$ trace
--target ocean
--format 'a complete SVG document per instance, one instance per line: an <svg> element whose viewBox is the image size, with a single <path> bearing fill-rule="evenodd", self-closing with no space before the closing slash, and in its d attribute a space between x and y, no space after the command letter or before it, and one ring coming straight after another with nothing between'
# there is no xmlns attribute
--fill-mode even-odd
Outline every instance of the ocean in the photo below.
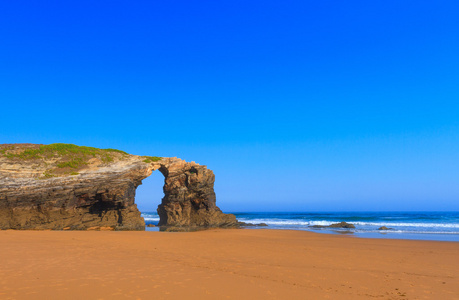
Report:
<svg viewBox="0 0 459 300"><path fill-rule="evenodd" d="M256 229L276 229L303 230L322 233L335 234L349 234L357 237L403 239L451 241L459 242L459 212L324 212L304 213L254 212L234 213L239 221L250 223L265 223L269 226L263 227L252 227ZM342 221L356 225L354 229L348 229L312 228L309 226L318 225L327 226L334 223L342 222ZM145 219L146 224L152 224L157 225L160 217L154 212L143 212L142 215ZM390 228L389 230L377 230L383 226ZM158 230L150 227L146 230Z"/></svg>

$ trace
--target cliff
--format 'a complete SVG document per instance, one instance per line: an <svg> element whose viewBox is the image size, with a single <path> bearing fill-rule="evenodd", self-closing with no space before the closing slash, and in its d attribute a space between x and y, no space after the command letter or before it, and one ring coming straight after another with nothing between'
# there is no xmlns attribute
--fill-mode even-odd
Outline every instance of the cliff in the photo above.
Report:
<svg viewBox="0 0 459 300"><path fill-rule="evenodd" d="M135 203L136 188L155 170L159 170L165 177L164 192L165 196L158 208L161 229L172 230L184 230L203 227L232 227L238 224L234 215L222 213L216 205L215 193L213 188L215 177L212 171L205 166L175 158L166 158L131 155L115 149L101 149L64 144L39 145L33 144L2 144L0 148L0 229L60 229L80 230L93 229L144 230L145 224Z"/></svg>

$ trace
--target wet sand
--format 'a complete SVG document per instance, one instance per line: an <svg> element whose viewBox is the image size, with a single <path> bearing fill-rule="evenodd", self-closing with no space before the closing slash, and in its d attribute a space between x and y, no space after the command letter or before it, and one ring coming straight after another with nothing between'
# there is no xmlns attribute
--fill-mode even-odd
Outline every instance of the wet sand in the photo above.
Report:
<svg viewBox="0 0 459 300"><path fill-rule="evenodd" d="M308 232L280 230L213 230L187 233L139 232L4 231L0 231L0 299L275 299L408 299L459 299L459 243L376 239L365 239L349 236L331 235Z"/></svg>

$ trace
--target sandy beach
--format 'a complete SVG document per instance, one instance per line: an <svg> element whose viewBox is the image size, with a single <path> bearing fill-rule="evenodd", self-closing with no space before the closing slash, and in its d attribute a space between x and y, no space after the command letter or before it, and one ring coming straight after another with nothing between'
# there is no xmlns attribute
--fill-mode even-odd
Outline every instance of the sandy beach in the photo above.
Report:
<svg viewBox="0 0 459 300"><path fill-rule="evenodd" d="M0 299L373 299L459 299L459 243L355 238L351 236L331 235L299 231L277 230L219 230L183 233L147 232L63 231L0 231Z"/></svg>

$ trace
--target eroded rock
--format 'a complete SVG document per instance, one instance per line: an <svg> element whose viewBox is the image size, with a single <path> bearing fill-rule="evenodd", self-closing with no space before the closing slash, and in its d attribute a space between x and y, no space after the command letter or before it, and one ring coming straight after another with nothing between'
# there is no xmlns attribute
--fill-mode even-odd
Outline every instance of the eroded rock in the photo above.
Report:
<svg viewBox="0 0 459 300"><path fill-rule="evenodd" d="M158 170L165 176L164 197L158 208L160 219L159 225L167 227L226 227L237 226L237 221L234 215L222 213L216 205L216 199L213 187L215 179L213 172L206 167L193 162L189 163L177 158L153 158L131 155L120 151L108 149L104 152L89 153L95 157L89 158L85 155L76 157L83 161L75 172L72 168L73 161L68 158L71 153L62 158L52 152L36 156L20 155L26 150L34 151L42 145L25 144L0 145L0 229L37 229L80 230L94 229L105 230L109 228L117 230L145 230L145 223L135 203L135 190L146 177L150 176L153 171Z"/></svg>
<svg viewBox="0 0 459 300"><path fill-rule="evenodd" d="M189 227L189 226L208 227L221 227L234 226L237 222L235 216L230 214L224 214L216 205L216 196L214 190L214 185L215 177L212 171L203 166L197 164L193 162L189 163L182 160L174 159L165 164L163 163L159 168L165 177L165 182L163 190L165 195L157 210L160 219L159 226Z"/></svg>
<svg viewBox="0 0 459 300"><path fill-rule="evenodd" d="M379 230L391 230L394 228L389 228L385 226L382 226L377 229Z"/></svg>
<svg viewBox="0 0 459 300"><path fill-rule="evenodd" d="M339 223L335 223L328 226L330 228L347 228L352 229L350 228L355 228L355 225L345 222L341 222Z"/></svg>
<svg viewBox="0 0 459 300"><path fill-rule="evenodd" d="M269 226L265 223L250 223L242 222L238 222L238 226L239 225L243 227L266 227Z"/></svg>
<svg viewBox="0 0 459 300"><path fill-rule="evenodd" d="M323 225L311 225L308 227L315 229L333 228L344 228L351 229L356 227L352 224L345 222L341 222L339 223L335 223L327 226Z"/></svg>

